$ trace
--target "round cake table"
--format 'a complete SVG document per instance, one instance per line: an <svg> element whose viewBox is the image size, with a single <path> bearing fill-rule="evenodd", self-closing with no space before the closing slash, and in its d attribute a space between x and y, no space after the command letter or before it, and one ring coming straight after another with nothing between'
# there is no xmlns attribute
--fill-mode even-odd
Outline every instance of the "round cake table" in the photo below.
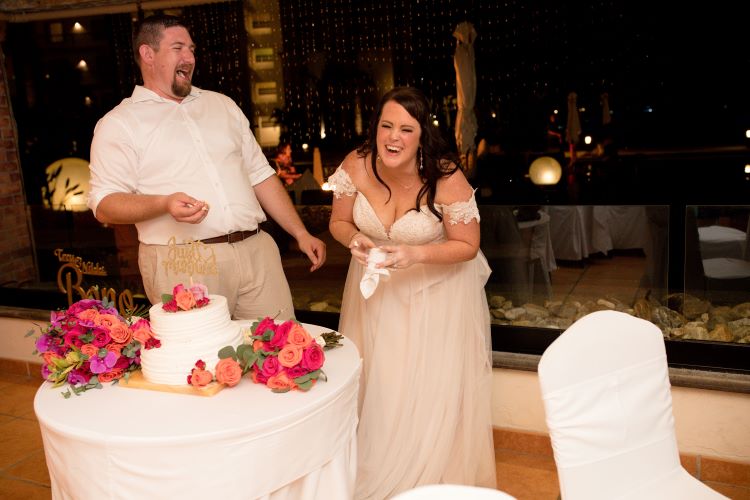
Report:
<svg viewBox="0 0 750 500"><path fill-rule="evenodd" d="M35 396L34 407L40 425L54 499L252 499L348 499L352 497L356 470L356 438L358 383L361 364L357 349L349 339L342 339L343 346L326 351L326 361L323 369L329 380L320 381L308 392L273 393L270 389L245 378L234 388L226 388L210 398L106 385L102 390L94 390L64 400L60 390L45 382ZM304 325L313 336L327 330L313 325Z"/></svg>

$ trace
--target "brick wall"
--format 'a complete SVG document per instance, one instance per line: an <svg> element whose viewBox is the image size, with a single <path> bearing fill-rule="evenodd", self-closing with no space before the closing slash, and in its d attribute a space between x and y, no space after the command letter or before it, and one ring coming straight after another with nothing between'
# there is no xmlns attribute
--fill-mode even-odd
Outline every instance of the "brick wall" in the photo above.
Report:
<svg viewBox="0 0 750 500"><path fill-rule="evenodd" d="M15 123L10 104L4 55L0 45L0 285L7 283L19 283L36 278L30 232L27 221L25 197L23 191L18 151L18 138ZM0 26L0 42L3 41L4 26Z"/></svg>

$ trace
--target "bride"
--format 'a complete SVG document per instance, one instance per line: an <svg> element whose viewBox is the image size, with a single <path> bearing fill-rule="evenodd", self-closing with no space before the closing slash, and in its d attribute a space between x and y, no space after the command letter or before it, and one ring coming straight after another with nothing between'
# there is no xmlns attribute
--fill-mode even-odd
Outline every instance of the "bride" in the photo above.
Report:
<svg viewBox="0 0 750 500"><path fill-rule="evenodd" d="M428 101L420 90L400 86L385 94L378 105L365 144L349 154L329 180L335 193L329 229L336 240L351 249L352 258L345 285L339 331L354 340L364 360L360 389L360 421L358 431L358 469L355 499L383 499L421 484L448 483L496 487L494 451L491 428L491 369L489 348L490 320L484 287L490 271L479 249L479 215L472 188L430 118ZM368 253L377 246L387 254L377 267L389 271L364 298L359 284L366 275Z"/></svg>

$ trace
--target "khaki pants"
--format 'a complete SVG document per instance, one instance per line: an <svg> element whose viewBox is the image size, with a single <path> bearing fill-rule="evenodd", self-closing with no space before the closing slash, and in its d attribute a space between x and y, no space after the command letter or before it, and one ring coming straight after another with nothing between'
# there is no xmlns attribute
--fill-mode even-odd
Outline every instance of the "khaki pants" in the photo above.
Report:
<svg viewBox="0 0 750 500"><path fill-rule="evenodd" d="M191 280L206 285L210 294L226 296L230 313L234 319L245 319L252 320L266 316L276 316L278 320L294 318L294 310L290 289L282 268L280 253L274 240L266 233L262 231L238 243L162 245L139 244L139 265L146 293L152 305L162 301L162 294L171 294L174 286L180 283L189 286Z"/></svg>

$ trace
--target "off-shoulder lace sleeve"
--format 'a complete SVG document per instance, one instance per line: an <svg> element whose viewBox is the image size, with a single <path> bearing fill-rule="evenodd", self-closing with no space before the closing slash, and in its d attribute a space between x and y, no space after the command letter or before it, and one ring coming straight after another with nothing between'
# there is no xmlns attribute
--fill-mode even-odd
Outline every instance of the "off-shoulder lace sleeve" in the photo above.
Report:
<svg viewBox="0 0 750 500"><path fill-rule="evenodd" d="M472 219L476 219L478 223L480 220L480 216L473 192L471 196L468 200L464 201L455 202L448 205L442 205L443 212L450 224L455 225L462 221L465 224L470 223Z"/></svg>
<svg viewBox="0 0 750 500"><path fill-rule="evenodd" d="M341 198L342 195L351 196L355 194L357 190L348 174L344 170L340 165L334 173L328 178L328 182L336 198Z"/></svg>

